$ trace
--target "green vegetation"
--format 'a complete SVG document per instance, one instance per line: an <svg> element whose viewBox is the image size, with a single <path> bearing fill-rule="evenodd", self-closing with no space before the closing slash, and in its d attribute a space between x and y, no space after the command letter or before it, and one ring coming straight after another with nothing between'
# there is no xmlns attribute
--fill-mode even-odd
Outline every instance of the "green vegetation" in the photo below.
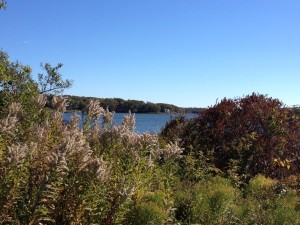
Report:
<svg viewBox="0 0 300 225"><path fill-rule="evenodd" d="M0 2L0 11L2 9L6 9L6 5L7 5L6 1L2 0Z"/></svg>
<svg viewBox="0 0 300 225"><path fill-rule="evenodd" d="M108 109L118 112L129 111L158 113L168 109L172 112L183 112L174 105L146 103L139 101L116 99L101 99L103 108L100 106L99 99L73 96L55 96L73 85L71 80L63 80L59 70L62 64L53 67L48 64L42 65L47 74L40 74L37 82L32 79L30 67L11 61L5 52L0 51L0 224L63 225L97 224L154 225L180 224L225 225L229 224L246 225L262 224L267 225L300 225L300 125L299 108L289 109L278 100L257 94L235 99L224 99L219 103L205 110L196 118L189 120L183 117L178 117L169 122L159 136L147 133L141 134L134 133L135 119L131 113L125 116L121 126L113 126L113 114ZM67 102L71 110L82 110L87 112L87 118L82 129L78 127L79 118L74 114L70 123L63 123L63 114L67 108ZM0 1L0 9L6 7L6 1Z"/></svg>
<svg viewBox="0 0 300 225"><path fill-rule="evenodd" d="M166 145L164 149L160 147L157 136L145 133L141 135L134 132L134 116L130 114L124 118L123 125L116 127L112 127L112 113L102 108L97 101L90 101L86 123L81 131L78 126L78 118L75 114L70 124L63 124L63 114L66 109L66 98L54 96L51 99L51 109L46 107L47 97L41 94L43 90L38 87L57 86L61 83L61 76L48 76L45 85L40 85L31 78L31 69L18 63L11 62L6 53L1 52L0 71L0 90L1 100L0 123L0 224L108 224L123 223L134 224L142 218L143 223L162 223L171 218L172 194L172 170L173 162L180 154L180 148L173 144ZM96 126L100 120L100 116L104 117L102 127ZM51 72L58 72L56 66ZM137 211L141 213L131 214Z"/></svg>
<svg viewBox="0 0 300 225"><path fill-rule="evenodd" d="M46 94L51 95L55 94L55 95L63 93L64 89L70 88L72 85L73 81L66 79L68 80L63 80L59 70L59 69L64 65L60 63L55 67L53 67L48 63L44 64L41 64L41 66L47 73L47 75L42 74L38 74L38 82L40 93L41 94Z"/></svg>
<svg viewBox="0 0 300 225"><path fill-rule="evenodd" d="M103 108L107 108L112 111L119 113L127 113L129 110L133 113L163 113L167 112L174 113L179 113L183 114L188 113L198 113L204 109L202 108L181 108L174 105L162 103L154 103L135 100L126 100L119 98L98 98L90 97L68 96L64 96L69 99L69 103L67 109L67 110L86 111L88 107L90 100L95 100L100 101Z"/></svg>
<svg viewBox="0 0 300 225"><path fill-rule="evenodd" d="M113 113L101 107L98 101L90 100L87 109L87 118L82 129L78 127L79 119L75 114L69 124L63 123L63 114L66 109L67 98L53 95L51 99L51 108L45 107L47 99L40 87L58 87L59 93L69 86L62 78L58 71L60 66L47 68L55 74L42 81L47 82L42 85L31 78L31 69L18 63L11 62L5 52L0 53L0 94L1 98L0 119L0 224L7 224L183 224L300 224L299 128L300 120L294 110L288 109L278 100L255 94L237 99L226 99L202 112L197 119L188 120L183 117L176 118L168 124L159 136L147 133L139 134L134 132L135 119L133 114L126 115L121 126L113 126ZM52 88L43 88L52 92Z"/></svg>

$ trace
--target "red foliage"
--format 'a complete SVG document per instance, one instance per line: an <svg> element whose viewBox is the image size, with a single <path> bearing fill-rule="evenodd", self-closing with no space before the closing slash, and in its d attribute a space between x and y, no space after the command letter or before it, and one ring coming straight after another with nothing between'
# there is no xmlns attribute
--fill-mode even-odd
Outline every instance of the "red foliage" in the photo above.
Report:
<svg viewBox="0 0 300 225"><path fill-rule="evenodd" d="M219 103L203 112L198 118L186 123L180 137L187 153L192 150L196 152L200 151L218 168L225 171L233 166L232 161L237 166L239 174L246 174L252 176L261 173L271 177L282 178L299 172L300 158L299 150L300 144L300 121L298 116L291 110L286 107L279 100L270 98L266 96L253 93L243 98L231 99L224 99ZM287 162L288 159L289 165L282 163L277 162ZM188 147L193 145L193 148Z"/></svg>

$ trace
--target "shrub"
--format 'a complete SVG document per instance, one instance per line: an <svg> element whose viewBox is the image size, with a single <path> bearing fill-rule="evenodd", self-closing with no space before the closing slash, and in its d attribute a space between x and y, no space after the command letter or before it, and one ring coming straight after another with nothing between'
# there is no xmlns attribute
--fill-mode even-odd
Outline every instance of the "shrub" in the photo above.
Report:
<svg viewBox="0 0 300 225"><path fill-rule="evenodd" d="M139 202L132 206L130 210L126 215L123 224L130 225L140 224L141 225L161 225L165 223L168 217L168 213L166 209L165 208L165 197L163 193L159 191L155 192L146 194Z"/></svg>
<svg viewBox="0 0 300 225"><path fill-rule="evenodd" d="M236 207L236 203L240 197L240 190L235 188L230 184L229 180L217 176L215 177L209 177L197 183L190 188L185 190L182 190L177 194L175 207L176 206L177 210L176 211L177 219L181 221L185 224L238 224L238 213Z"/></svg>
<svg viewBox="0 0 300 225"><path fill-rule="evenodd" d="M294 112L283 105L279 100L270 98L266 96L253 93L243 98L231 99L224 99L220 102L204 111L196 118L181 125L182 131L178 132L182 147L184 147L184 154L188 155L193 151L195 156L200 152L214 165L225 173L232 168L232 162L235 161L236 171L236 175L241 176L245 181L259 173L276 178L283 178L293 174L299 173L300 169L299 157L300 137L300 122L299 118ZM169 133L165 129L162 133Z"/></svg>
<svg viewBox="0 0 300 225"><path fill-rule="evenodd" d="M300 224L300 217L299 210L297 209L299 202L299 196L297 196L296 191L283 186L278 181L265 177L261 175L258 175L251 179L248 186L246 187L245 196L242 207L243 213L243 217L241 218L244 224L271 224L277 225Z"/></svg>
<svg viewBox="0 0 300 225"><path fill-rule="evenodd" d="M269 199L274 198L274 194L275 194L274 190L278 182L277 181L270 178L266 178L266 177L262 175L258 175L253 178L250 181L246 189L247 194L259 199L263 200L264 199Z"/></svg>
<svg viewBox="0 0 300 225"><path fill-rule="evenodd" d="M174 174L173 170L175 159L181 155L181 149L175 144L169 143L164 150L160 148L157 136L148 133L138 134L134 132L134 116L128 114L121 126L99 126L100 116L102 116L107 123L111 124L113 114L101 108L98 102L91 102L86 124L82 130L78 125L79 119L75 114L69 124L63 123L63 113L66 107L66 98L53 96L52 101L53 110L49 111L41 106L38 116L43 116L45 109L50 115L34 125L34 129L27 129L29 139L15 139L13 144L9 138L13 138L18 124L23 118L19 116L20 105L13 103L11 106L7 116L0 120L1 127L0 182L0 224L25 224L92 224L99 223L107 225L122 222L127 214L127 222L136 221L146 224L160 224L167 218L171 218L173 178ZM128 213L128 206L133 202L135 203Z"/></svg>

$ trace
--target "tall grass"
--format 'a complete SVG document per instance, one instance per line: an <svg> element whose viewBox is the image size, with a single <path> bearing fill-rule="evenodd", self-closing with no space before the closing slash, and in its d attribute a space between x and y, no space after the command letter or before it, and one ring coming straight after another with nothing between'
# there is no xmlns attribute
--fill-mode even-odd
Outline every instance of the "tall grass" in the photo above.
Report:
<svg viewBox="0 0 300 225"><path fill-rule="evenodd" d="M38 103L40 107L38 116L43 117L40 123L36 123L34 129L26 130L28 138L24 140L13 138L20 128L19 124L22 117L22 110L19 104L14 103L10 106L8 115L0 121L1 128L0 144L1 148L0 169L0 224L108 224L121 223L128 214L129 206L141 201L144 195L148 195L162 189L164 191L163 185L164 173L158 168L158 160L166 152L172 155L169 148L165 150L160 148L157 136L147 133L140 135L133 131L135 119L133 115L125 116L122 126L111 126L113 114L101 108L98 102L90 102L87 120L83 129L79 129L78 124L79 119L75 114L69 124L63 123L63 113L66 107L66 99L59 97L53 97L52 104L55 110L49 111L44 108L45 100L43 96L39 96ZM104 123L101 128L97 125L101 115L104 119ZM166 210L168 206L163 204L161 210ZM173 155L179 154L176 147ZM169 214L165 214L164 221L168 218ZM156 176L158 170L162 177Z"/></svg>
<svg viewBox="0 0 300 225"><path fill-rule="evenodd" d="M235 185L232 179L225 178L226 174L213 172L207 169L208 163L201 163L192 170L182 167L194 164L189 155L182 155L182 149L178 147L177 142L167 143L158 139L157 135L147 133L141 134L134 133L135 117L129 113L120 126L113 126L113 113L103 109L97 101L90 101L86 122L82 128L78 127L79 118L74 114L70 123L64 123L63 114L66 108L67 99L60 97L53 97L52 104L53 110L45 109L46 99L42 94L33 100L36 110L33 119L28 127L28 117L23 117L25 109L22 104L15 102L10 105L0 120L0 224L105 224L208 224L300 224L300 208L299 197L296 192L299 182L296 175L284 181L280 181L259 175L242 185ZM183 175L185 170L196 174ZM103 123L99 126L101 116Z"/></svg>

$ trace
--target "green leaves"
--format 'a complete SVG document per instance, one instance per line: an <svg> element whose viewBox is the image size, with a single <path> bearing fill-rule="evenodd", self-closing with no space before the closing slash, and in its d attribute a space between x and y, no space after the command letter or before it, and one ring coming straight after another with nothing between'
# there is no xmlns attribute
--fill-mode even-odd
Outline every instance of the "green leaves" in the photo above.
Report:
<svg viewBox="0 0 300 225"><path fill-rule="evenodd" d="M0 3L0 9L6 9L7 2L5 0L1 0Z"/></svg>
<svg viewBox="0 0 300 225"><path fill-rule="evenodd" d="M46 75L42 74L38 74L38 80L39 90L41 94L53 94L57 95L58 94L62 94L64 90L71 87L73 83L73 81L67 79L65 80L62 79L62 75L60 74L59 69L64 65L60 63L55 67L53 67L48 63L44 64L41 64L41 66L47 73Z"/></svg>

